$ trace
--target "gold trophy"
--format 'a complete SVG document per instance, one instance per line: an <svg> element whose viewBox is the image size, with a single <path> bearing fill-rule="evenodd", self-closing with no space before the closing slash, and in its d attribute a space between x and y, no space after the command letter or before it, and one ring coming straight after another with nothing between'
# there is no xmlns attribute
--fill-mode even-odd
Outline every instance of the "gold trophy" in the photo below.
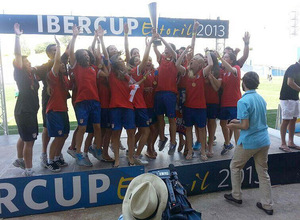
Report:
<svg viewBox="0 0 300 220"><path fill-rule="evenodd" d="M158 23L158 17L157 6L157 2L151 2L153 3L149 3L148 6L150 15L150 19L152 27L154 28L157 33ZM157 39L156 41L155 39L153 43L157 46L161 45L161 41Z"/></svg>

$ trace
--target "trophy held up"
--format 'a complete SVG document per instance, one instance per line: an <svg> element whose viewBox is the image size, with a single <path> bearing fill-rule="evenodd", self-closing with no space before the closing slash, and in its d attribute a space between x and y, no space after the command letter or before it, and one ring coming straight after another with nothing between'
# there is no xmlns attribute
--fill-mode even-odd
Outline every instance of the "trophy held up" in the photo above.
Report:
<svg viewBox="0 0 300 220"><path fill-rule="evenodd" d="M153 3L149 3L148 6L150 15L150 19L152 27L154 28L157 33L158 23L158 15L157 6L157 2L151 2ZM154 45L158 46L162 45L161 41L157 39L158 40L154 40L153 43Z"/></svg>

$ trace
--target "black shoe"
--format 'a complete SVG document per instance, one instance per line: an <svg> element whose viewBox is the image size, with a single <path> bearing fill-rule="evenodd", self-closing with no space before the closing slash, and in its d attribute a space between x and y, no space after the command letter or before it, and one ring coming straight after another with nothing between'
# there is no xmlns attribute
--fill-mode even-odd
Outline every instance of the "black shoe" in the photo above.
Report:
<svg viewBox="0 0 300 220"><path fill-rule="evenodd" d="M168 140L168 138L166 137L164 137L164 141L159 140L158 147L159 147L159 151L162 151L164 148Z"/></svg>
<svg viewBox="0 0 300 220"><path fill-rule="evenodd" d="M259 202L257 202L256 206L260 209L264 211L269 215L273 215L273 210L268 210L263 208L262 204Z"/></svg>
<svg viewBox="0 0 300 220"><path fill-rule="evenodd" d="M225 144L224 142L223 149L221 152L221 156L222 155L226 154L229 150L233 149L234 146L230 143L231 144L225 145Z"/></svg>
<svg viewBox="0 0 300 220"><path fill-rule="evenodd" d="M67 164L63 159L59 158L60 159L54 162L60 167L63 167L68 166L68 162Z"/></svg>
<svg viewBox="0 0 300 220"><path fill-rule="evenodd" d="M238 204L242 204L242 200L235 199L232 195L231 193L229 194L224 194L224 198L227 200L234 202Z"/></svg>
<svg viewBox="0 0 300 220"><path fill-rule="evenodd" d="M46 167L53 172L60 172L61 170L61 168L54 162L50 163L47 163Z"/></svg>

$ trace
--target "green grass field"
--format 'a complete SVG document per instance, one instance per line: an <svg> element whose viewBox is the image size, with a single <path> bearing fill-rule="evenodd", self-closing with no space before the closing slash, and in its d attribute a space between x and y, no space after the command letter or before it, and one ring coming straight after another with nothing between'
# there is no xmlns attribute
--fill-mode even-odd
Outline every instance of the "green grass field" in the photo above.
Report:
<svg viewBox="0 0 300 220"><path fill-rule="evenodd" d="M261 77L260 82L261 82L257 91L257 92L263 96L267 103L267 107L268 111L267 113L268 125L273 128L275 127L277 109L279 102L279 95L283 77L273 77L273 79L270 83L265 77ZM14 117L14 108L16 100L15 95L15 85L5 85L5 95L6 99L7 116L9 128L9 134L17 134L17 129ZM76 122L75 114L69 98L68 102L69 112L70 125L72 130L76 128L77 123ZM42 130L42 121L41 106L38 115L39 129ZM39 91L41 93L42 85ZM4 133L1 131L1 135Z"/></svg>

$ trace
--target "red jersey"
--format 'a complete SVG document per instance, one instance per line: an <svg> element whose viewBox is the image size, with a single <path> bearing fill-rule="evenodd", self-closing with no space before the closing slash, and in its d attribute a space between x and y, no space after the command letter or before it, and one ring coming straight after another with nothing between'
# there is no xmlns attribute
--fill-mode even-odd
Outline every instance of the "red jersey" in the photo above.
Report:
<svg viewBox="0 0 300 220"><path fill-rule="evenodd" d="M144 82L144 89L143 94L144 98L147 108L153 108L154 106L154 100L155 90L157 82L154 75L155 70L153 69L151 73L149 74Z"/></svg>
<svg viewBox="0 0 300 220"><path fill-rule="evenodd" d="M97 79L98 83L98 93L101 105L101 108L109 108L110 100L110 90L109 85L108 78L103 76L101 76Z"/></svg>
<svg viewBox="0 0 300 220"><path fill-rule="evenodd" d="M207 82L205 79L204 87L205 91L205 95L206 103L209 104L219 104L219 98L218 91L215 91L211 84L209 80Z"/></svg>
<svg viewBox="0 0 300 220"><path fill-rule="evenodd" d="M206 104L204 88L204 82L203 69L202 69L197 73L195 78L190 78L187 74L185 75L186 81L186 97L185 106L189 108L206 108Z"/></svg>
<svg viewBox="0 0 300 220"><path fill-rule="evenodd" d="M165 56L161 55L161 59L159 65L160 63L158 70L158 78L157 87L156 91L170 91L176 93L177 93L177 75L178 71L173 60L167 60L167 58Z"/></svg>
<svg viewBox="0 0 300 220"><path fill-rule="evenodd" d="M78 62L72 70L74 74L75 78L76 88L77 86L77 91L75 103L76 103L87 100L94 100L99 101L98 91L97 84L97 74L98 68L95 66L84 67L80 66Z"/></svg>
<svg viewBox="0 0 300 220"><path fill-rule="evenodd" d="M133 101L134 108L147 108L143 95L144 87L144 82L139 85L141 87L139 88L138 88L135 94ZM131 70L131 75L133 79L137 82L141 80L142 80L143 76L139 69L139 65Z"/></svg>
<svg viewBox="0 0 300 220"><path fill-rule="evenodd" d="M221 73L223 92L221 98L221 107L236 107L238 101L241 97L240 85L241 77L240 67L238 65L232 66L237 69L237 75L236 77L233 73L229 72L222 71Z"/></svg>
<svg viewBox="0 0 300 220"><path fill-rule="evenodd" d="M109 84L111 91L111 96L110 101L109 108L126 108L133 109L133 104L129 101L130 93L129 82L127 78L126 78L123 80L118 79L116 75L112 70L109 75Z"/></svg>
<svg viewBox="0 0 300 220"><path fill-rule="evenodd" d="M60 75L55 76L52 69L51 70L48 74L48 85L50 89L50 97L47 105L46 112L47 113L52 110L53 111L62 112L66 112L68 111L67 104L67 99L69 96L69 91L68 93L69 87L69 81L68 76L62 75L64 76L58 76Z"/></svg>

